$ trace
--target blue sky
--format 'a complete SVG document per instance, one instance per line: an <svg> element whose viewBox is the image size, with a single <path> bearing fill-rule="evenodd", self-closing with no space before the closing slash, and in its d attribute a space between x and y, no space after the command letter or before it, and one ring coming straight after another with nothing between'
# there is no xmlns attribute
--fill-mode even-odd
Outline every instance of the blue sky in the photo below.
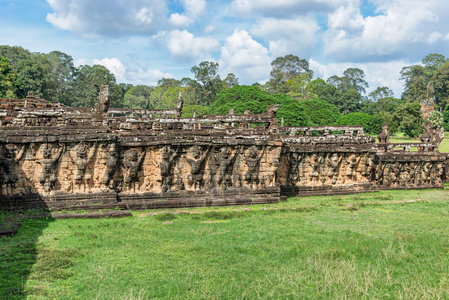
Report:
<svg viewBox="0 0 449 300"><path fill-rule="evenodd" d="M76 64L102 64L115 74L118 82L153 85L162 77L191 77L190 68L204 60L219 62L221 78L232 72L238 76L241 84L262 83L269 79L271 61L280 56L292 54L308 60L316 76L325 79L333 75L341 75L348 67L356 67L364 70L371 91L379 86L388 86L400 97L403 83L399 79L402 67L420 62L423 57L430 53L438 53L449 56L449 6L442 0L233 0L226 1L182 0L0 0L0 44L17 45L36 52L62 51L72 56Z"/></svg>

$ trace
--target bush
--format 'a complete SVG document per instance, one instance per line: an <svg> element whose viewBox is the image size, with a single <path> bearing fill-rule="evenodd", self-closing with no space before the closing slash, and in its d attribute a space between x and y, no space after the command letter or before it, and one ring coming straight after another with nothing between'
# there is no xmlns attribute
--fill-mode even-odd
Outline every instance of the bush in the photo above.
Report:
<svg viewBox="0 0 449 300"><path fill-rule="evenodd" d="M306 114L310 119L314 126L327 126L334 125L337 120L341 117L340 111L339 111L338 107L322 99L317 98L312 100L304 100L300 102L304 109Z"/></svg>
<svg viewBox="0 0 449 300"><path fill-rule="evenodd" d="M194 111L196 111L196 115L199 119L200 118L207 113L208 109L208 107L207 106L197 105L188 105L183 107L182 112L181 118L193 118Z"/></svg>
<svg viewBox="0 0 449 300"><path fill-rule="evenodd" d="M371 121L373 117L367 114L363 113L349 113L339 118L336 124L337 125L362 125L364 129L364 131L369 132Z"/></svg>
<svg viewBox="0 0 449 300"><path fill-rule="evenodd" d="M235 87L223 90L216 96L215 101L210 104L208 112L210 114L228 114L230 109L234 109L236 114L243 114L246 110L250 110L253 114L259 114L267 111L267 106L277 104L279 104L279 109L277 114L278 122L284 117L284 126L307 126L311 125L310 120L305 112L304 106L296 100L286 95L272 95L267 92L261 90L256 86L233 86Z"/></svg>

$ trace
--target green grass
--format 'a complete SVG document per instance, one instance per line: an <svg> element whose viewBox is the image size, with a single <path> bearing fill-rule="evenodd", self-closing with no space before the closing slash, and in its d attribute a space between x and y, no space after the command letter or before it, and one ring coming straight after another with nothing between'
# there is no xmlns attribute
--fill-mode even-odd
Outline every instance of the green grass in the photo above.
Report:
<svg viewBox="0 0 449 300"><path fill-rule="evenodd" d="M238 207L183 209L192 214L175 214L170 211L151 216L146 212L134 212L133 217L122 219L66 219L58 220L32 219L26 220L16 236L0 239L0 299L236 299L270 298L296 299L449 299L449 190L406 190L344 196L293 198L278 204ZM394 203L409 200L418 200L414 202Z"/></svg>

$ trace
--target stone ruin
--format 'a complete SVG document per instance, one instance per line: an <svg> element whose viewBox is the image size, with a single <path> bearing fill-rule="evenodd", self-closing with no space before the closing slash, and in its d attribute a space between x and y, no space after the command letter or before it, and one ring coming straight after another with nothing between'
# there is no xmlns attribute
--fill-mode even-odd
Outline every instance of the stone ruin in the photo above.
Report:
<svg viewBox="0 0 449 300"><path fill-rule="evenodd" d="M319 195L370 192L382 189L403 189L442 188L446 176L447 156L437 150L442 138L428 131L423 135L420 143L390 143L388 125L384 124L378 143L364 134L362 126L287 127L278 125L276 117L278 105L270 106L263 114L235 114L232 109L228 115L207 115L202 118L180 118L183 102L181 94L175 109L163 110L127 109L109 108L110 100L108 86L102 86L98 106L87 108L73 108L46 101L30 94L25 100L0 99L0 208L29 207L47 207L53 209L83 209L116 207L138 209L272 203L291 195Z"/></svg>

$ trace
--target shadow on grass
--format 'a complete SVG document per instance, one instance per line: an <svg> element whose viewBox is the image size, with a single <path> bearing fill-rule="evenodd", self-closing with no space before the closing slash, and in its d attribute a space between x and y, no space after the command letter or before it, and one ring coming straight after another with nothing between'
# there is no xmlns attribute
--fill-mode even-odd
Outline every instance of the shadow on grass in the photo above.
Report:
<svg viewBox="0 0 449 300"><path fill-rule="evenodd" d="M0 226L5 234L8 230L18 233L14 235L0 235L0 299L23 299L27 298L26 283L37 260L38 256L38 241L44 230L50 223L54 221L50 216L44 202L34 203L40 209L26 209L17 207L5 209L5 201L1 198L0 213Z"/></svg>

